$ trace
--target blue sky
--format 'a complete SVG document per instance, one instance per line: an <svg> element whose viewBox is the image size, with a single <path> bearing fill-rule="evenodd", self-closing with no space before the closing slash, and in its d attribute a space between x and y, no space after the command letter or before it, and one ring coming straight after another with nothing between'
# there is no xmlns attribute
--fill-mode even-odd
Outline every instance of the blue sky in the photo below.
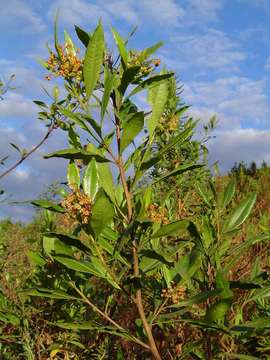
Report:
<svg viewBox="0 0 270 360"><path fill-rule="evenodd" d="M205 121L215 113L219 121L215 134L216 136L209 144L211 164L218 159L221 171L226 171L237 161L267 161L270 165L270 0L74 0L0 0L1 5L0 20L1 41L0 52L0 78L7 78L12 73L16 74L15 89L6 94L5 100L0 102L0 155L10 154L10 164L16 157L16 152L10 148L9 143L14 142L28 148L39 140L44 133L44 127L36 118L37 109L32 100L44 97L40 85L51 86L44 79L44 73L35 60L37 56L46 58L47 54L45 44L52 41L53 21L56 9L60 10L60 32L66 28L74 36L73 25L76 24L91 31L101 16L105 26L109 45L111 41L109 26L113 24L124 36L137 24L139 28L131 43L131 47L142 48L163 39L165 44L158 54L167 67L176 71L184 85L183 100L191 105L190 114ZM41 158L46 153L64 146L64 139L56 133L35 155L4 180L1 184L17 200L34 198L45 189L47 184L55 180L64 178L64 165L56 160L46 161ZM0 205L0 217L11 216L15 219L28 219L33 212L30 207Z"/></svg>

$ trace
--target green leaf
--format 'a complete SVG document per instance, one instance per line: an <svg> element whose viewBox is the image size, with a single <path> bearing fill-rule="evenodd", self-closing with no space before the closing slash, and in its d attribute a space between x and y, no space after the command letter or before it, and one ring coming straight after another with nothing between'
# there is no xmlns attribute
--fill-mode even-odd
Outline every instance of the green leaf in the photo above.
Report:
<svg viewBox="0 0 270 360"><path fill-rule="evenodd" d="M101 111L101 120L103 120L108 104L110 97L110 95L113 89L114 85L115 78L115 74L112 74L108 68L106 67L105 66L104 75L104 93L102 98Z"/></svg>
<svg viewBox="0 0 270 360"><path fill-rule="evenodd" d="M92 152L79 149L72 148L68 148L66 149L60 150L49 154L43 157L46 159L55 157L58 158L63 158L75 160L76 159L80 159L84 160L89 161L94 157L97 161L102 162L110 162L107 158L102 156L96 152Z"/></svg>
<svg viewBox="0 0 270 360"><path fill-rule="evenodd" d="M32 200L31 203L32 204L38 207L42 207L41 208L50 210L55 212L64 213L65 211L62 207L49 201L45 200Z"/></svg>
<svg viewBox="0 0 270 360"><path fill-rule="evenodd" d="M101 189L98 193L93 207L91 216L90 221L90 225L96 237L97 236L102 232L102 230L110 224L114 216L114 207L104 191Z"/></svg>
<svg viewBox="0 0 270 360"><path fill-rule="evenodd" d="M89 163L84 172L82 183L83 189L85 194L86 194L91 198L89 199L94 199L98 191L99 187L99 176L97 166L97 164L94 158L89 162Z"/></svg>
<svg viewBox="0 0 270 360"><path fill-rule="evenodd" d="M250 321L247 322L243 324L240 324L246 327L257 329L270 328L270 318L268 317L264 317L266 318L260 318Z"/></svg>
<svg viewBox="0 0 270 360"><path fill-rule="evenodd" d="M190 225L190 221L186 220L179 220L166 225L161 226L157 231L153 233L152 238L157 238L167 236L172 236L181 234L185 233Z"/></svg>
<svg viewBox="0 0 270 360"><path fill-rule="evenodd" d="M124 70L123 74L121 78L121 82L118 88L120 94L124 95L128 87L135 79L137 75L138 75L141 68L141 66L137 65L135 66L130 66Z"/></svg>
<svg viewBox="0 0 270 360"><path fill-rule="evenodd" d="M145 80L139 85L132 90L128 96L130 97L147 88L157 86L166 81L163 80L166 80L174 76L174 73L171 72L171 73L162 74L153 76Z"/></svg>
<svg viewBox="0 0 270 360"><path fill-rule="evenodd" d="M100 125L92 118L88 116L84 116L84 118L92 127L96 133L101 139L102 137L102 131Z"/></svg>
<svg viewBox="0 0 270 360"><path fill-rule="evenodd" d="M219 204L220 209L224 210L231 201L235 193L236 187L236 181L233 177L227 186L225 190L221 195L220 201Z"/></svg>
<svg viewBox="0 0 270 360"><path fill-rule="evenodd" d="M159 42L154 45L148 48L144 49L141 53L139 57L139 60L142 62L146 60L146 59L154 53L162 46L163 46L163 42Z"/></svg>
<svg viewBox="0 0 270 360"><path fill-rule="evenodd" d="M163 176L151 183L153 184L150 185L153 185L170 177L173 176L179 175L187 171L202 167L204 165L198 164L192 164L188 163L188 164L181 165L177 167L177 168L170 172L169 172Z"/></svg>
<svg viewBox="0 0 270 360"><path fill-rule="evenodd" d="M234 230L238 228L247 218L249 216L252 209L256 201L256 193L252 193L245 198L237 207L233 212L229 218L228 221L225 222L223 230L223 234Z"/></svg>
<svg viewBox="0 0 270 360"><path fill-rule="evenodd" d="M216 289L214 290L202 292L186 300L181 301L177 304L175 304L168 307L173 308L177 308L195 305L195 304L199 304L205 302L209 299L213 297L216 297L221 291L220 289Z"/></svg>
<svg viewBox="0 0 270 360"><path fill-rule="evenodd" d="M82 29L79 26L75 25L75 30L78 37L85 47L87 48L90 40L90 35Z"/></svg>
<svg viewBox="0 0 270 360"><path fill-rule="evenodd" d="M62 256L54 256L53 258L68 268L75 271L85 273L89 273L94 275L98 277L103 277L104 275L104 273L101 274L93 265L91 262L87 261L80 261L73 258Z"/></svg>
<svg viewBox="0 0 270 360"><path fill-rule="evenodd" d="M48 234L48 235L43 236L43 248L45 253L49 256L55 254L71 256L73 255L73 251L71 247L60 241L59 239L52 235Z"/></svg>
<svg viewBox="0 0 270 360"><path fill-rule="evenodd" d="M94 257L91 258L91 262L84 261L80 261L75 259L62 256L54 256L54 259L61 263L68 268L72 270L84 273L89 273L97 277L103 278L108 281L111 285L118 289L120 289L119 285L113 280L111 276L108 272L105 266L101 263L99 259Z"/></svg>
<svg viewBox="0 0 270 360"><path fill-rule="evenodd" d="M206 204L210 207L212 206L211 201L212 203L212 199L211 195L208 190L206 186L202 183L197 183L196 186L199 193L202 198Z"/></svg>
<svg viewBox="0 0 270 360"><path fill-rule="evenodd" d="M76 56L76 49L71 38L66 30L64 30L65 47L66 49L67 54L72 54L70 55Z"/></svg>
<svg viewBox="0 0 270 360"><path fill-rule="evenodd" d="M124 40L123 40L118 32L113 28L110 30L112 30L113 36L119 51L123 63L126 67L128 65L128 61L129 57L128 52L126 48Z"/></svg>
<svg viewBox="0 0 270 360"><path fill-rule="evenodd" d="M164 81L154 86L149 89L148 100L151 106L152 110L150 117L147 121L148 130L149 132L149 136L152 137L157 125L160 120L163 113L165 109L165 106L167 102L168 92L168 81Z"/></svg>
<svg viewBox="0 0 270 360"><path fill-rule="evenodd" d="M123 152L126 147L130 144L141 131L143 129L144 123L144 112L137 112L125 123L123 125L123 132L121 138L120 145L120 149L121 153Z"/></svg>
<svg viewBox="0 0 270 360"><path fill-rule="evenodd" d="M47 235L58 239L63 243L76 248L86 253L89 252L89 247L85 245L86 244L82 242L81 239L73 235L69 234L62 233L60 232L55 232L53 231L46 234Z"/></svg>
<svg viewBox="0 0 270 360"><path fill-rule="evenodd" d="M76 125L77 125L81 128L87 132L91 134L91 131L85 123L84 119L82 119L83 114L78 113L74 113L74 112L69 110L65 108L60 108L60 112L65 116L68 118L69 118L74 121Z"/></svg>
<svg viewBox="0 0 270 360"><path fill-rule="evenodd" d="M29 251L27 254L28 259L29 257L30 262L36 266L38 266L42 267L46 264L46 260L38 253L33 251Z"/></svg>
<svg viewBox="0 0 270 360"><path fill-rule="evenodd" d="M79 298L72 296L68 294L63 291L59 290L54 290L42 288L31 288L33 289L29 289L21 291L20 293L31 296L35 296L49 298L55 299L70 300L80 300Z"/></svg>
<svg viewBox="0 0 270 360"><path fill-rule="evenodd" d="M22 150L15 144L14 143L10 143L11 146L21 154L22 154Z"/></svg>
<svg viewBox="0 0 270 360"><path fill-rule="evenodd" d="M55 16L54 25L54 43L55 49L60 59L61 55L59 50L58 33L58 23L59 13L59 9L58 9Z"/></svg>
<svg viewBox="0 0 270 360"><path fill-rule="evenodd" d="M71 161L68 166L67 173L67 178L68 184L71 189L79 189L80 187L80 175L79 170L74 161Z"/></svg>
<svg viewBox="0 0 270 360"><path fill-rule="evenodd" d="M245 302L246 303L260 299L270 298L270 286L266 286L268 287L263 287L262 289L256 290L255 291L252 295L252 296L248 298Z"/></svg>
<svg viewBox="0 0 270 360"><path fill-rule="evenodd" d="M113 203L115 203L115 194L114 189L115 187L111 171L109 165L105 163L97 163L98 173L99 174L100 186L102 187Z"/></svg>
<svg viewBox="0 0 270 360"><path fill-rule="evenodd" d="M205 319L208 322L223 322L227 313L230 308L232 300L229 298L225 298L227 299L222 299L211 305L210 308L208 308L206 312Z"/></svg>
<svg viewBox="0 0 270 360"><path fill-rule="evenodd" d="M87 47L85 55L83 70L85 89L86 87L86 94L89 99L96 85L99 78L103 61L104 51L104 35L102 26L101 21L95 30L93 35Z"/></svg>
<svg viewBox="0 0 270 360"><path fill-rule="evenodd" d="M239 259L244 253L247 250L252 246L260 242L267 241L270 239L270 234L262 234L264 235L254 236L256 237L251 237L239 244L231 247L228 252L228 255L232 257L232 258L226 261L225 267L224 271L229 271L231 268Z"/></svg>

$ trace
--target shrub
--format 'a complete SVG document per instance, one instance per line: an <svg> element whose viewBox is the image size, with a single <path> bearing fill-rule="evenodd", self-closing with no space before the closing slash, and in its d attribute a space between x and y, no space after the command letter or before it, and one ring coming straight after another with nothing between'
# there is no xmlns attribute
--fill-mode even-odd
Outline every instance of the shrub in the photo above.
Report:
<svg viewBox="0 0 270 360"><path fill-rule="evenodd" d="M53 101L50 105L40 101L40 118L50 126L58 127L67 135L69 147L47 155L46 159L54 157L68 159L66 187L59 191L62 197L61 201L33 200L33 204L46 210L46 229L43 234L42 248L31 255L37 271L31 280L31 287L21 293L26 302L40 297L43 320L51 340L42 342L44 348L38 352L52 358L69 357L79 358L138 359L190 359L265 358L269 352L268 338L269 334L269 275L256 260L246 277L237 278L235 270L236 264L254 244L262 243L269 240L269 232L257 235L242 231L256 201L256 194L252 192L237 200L236 180L232 177L225 186L220 186L219 179L212 178L206 166L204 141L195 141L193 137L197 122L185 116L186 106L180 102L175 74L164 68L158 72L160 60L152 57L161 43L140 51L128 48L128 42L112 29L118 52L117 57L106 47L102 25L100 22L91 35L76 26L76 33L86 48L85 56L81 58L69 35L65 32L65 44L61 46L55 33L55 49L50 51L49 60L41 62L50 73L46 78L61 77L66 93L61 98L58 86L53 89ZM66 219L68 226L60 228L56 225L53 212ZM142 109L140 97L146 93L150 109Z"/></svg>

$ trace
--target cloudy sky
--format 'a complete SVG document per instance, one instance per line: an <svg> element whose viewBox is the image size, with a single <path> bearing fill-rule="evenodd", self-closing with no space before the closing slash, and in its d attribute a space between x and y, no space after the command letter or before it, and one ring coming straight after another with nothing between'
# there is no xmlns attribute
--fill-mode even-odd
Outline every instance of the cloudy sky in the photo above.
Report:
<svg viewBox="0 0 270 360"><path fill-rule="evenodd" d="M0 102L0 157L10 154L9 165L16 159L16 151L9 146L10 142L18 144L23 148L29 148L41 139L45 131L44 127L36 118L37 108L31 100L44 98L41 86L49 86L44 80L44 73L37 63L36 57L47 57L46 42L52 43L53 19L57 8L60 10L60 30L66 29L74 36L73 25L76 24L91 31L101 16L108 35L110 25L114 26L124 35L132 29L135 24L139 26L136 36L132 39L132 47L141 48L162 40L166 43L158 55L168 67L176 71L184 85L183 99L192 106L190 111L194 116L205 120L216 113L219 123L215 133L216 137L209 143L211 164L218 159L221 171L226 171L237 161L243 160L249 163L254 160L259 163L264 160L270 162L270 0L264 0L37 0L0 0L1 9L0 18L1 43L0 50L0 78L7 79L10 74L16 74L15 89L7 93L4 100ZM64 140L56 133L35 155L2 181L0 187L4 187L11 196L10 200L22 200L34 198L46 189L46 185L56 180L63 180L65 164L56 160L43 160L42 156L46 153L64 147ZM0 217L11 216L15 219L28 220L32 213L31 207L0 204Z"/></svg>

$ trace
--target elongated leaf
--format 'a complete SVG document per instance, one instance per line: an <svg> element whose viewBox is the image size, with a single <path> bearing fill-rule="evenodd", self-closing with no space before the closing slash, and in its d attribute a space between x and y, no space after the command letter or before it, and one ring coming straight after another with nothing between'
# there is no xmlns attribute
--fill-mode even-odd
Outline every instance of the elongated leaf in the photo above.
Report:
<svg viewBox="0 0 270 360"><path fill-rule="evenodd" d="M226 261L225 267L225 271L229 271L232 267L247 250L252 246L260 242L266 241L270 239L270 234L264 234L257 236L248 238L248 239L237 245L233 246L229 249L228 254L228 255L232 257L230 259Z"/></svg>
<svg viewBox="0 0 270 360"><path fill-rule="evenodd" d="M199 304L204 302L213 297L215 297L223 290L218 289L214 289L216 290L207 291L200 293L186 300L181 301L177 304L174 304L168 307L172 308L177 308L194 305L195 304Z"/></svg>
<svg viewBox="0 0 270 360"><path fill-rule="evenodd" d="M94 157L98 162L109 162L109 160L105 157L101 156L101 155L94 152L87 151L79 149L72 148L68 148L66 149L60 150L49 154L43 157L46 159L55 157L58 158L73 159L71 160L80 159L89 161L90 159Z"/></svg>
<svg viewBox="0 0 270 360"><path fill-rule="evenodd" d="M141 53L139 57L139 59L141 62L145 61L145 60L159 49L163 44L163 42L159 42L154 45L148 48L144 49Z"/></svg>
<svg viewBox="0 0 270 360"><path fill-rule="evenodd" d="M206 204L210 207L212 206L211 201L212 203L212 198L210 193L205 185L201 183L197 183L196 186L199 193L202 198Z"/></svg>
<svg viewBox="0 0 270 360"><path fill-rule="evenodd" d="M252 193L245 198L237 207L233 212L229 218L229 219L225 224L223 231L225 233L229 232L234 230L243 223L250 214L251 211L256 201L256 193Z"/></svg>
<svg viewBox="0 0 270 360"><path fill-rule="evenodd" d="M270 298L270 287L268 286L261 289L255 291L249 299L247 299L245 303L258 300L259 299Z"/></svg>
<svg viewBox="0 0 270 360"><path fill-rule="evenodd" d="M69 187L73 189L79 189L80 187L80 175L79 170L74 161L71 161L68 166L67 175L67 179Z"/></svg>
<svg viewBox="0 0 270 360"><path fill-rule="evenodd" d="M229 329L232 331L239 332L250 332L250 330L257 331L255 330L270 328L270 321L269 317L260 317L262 318L254 319L256 320L246 322L239 325L233 326Z"/></svg>
<svg viewBox="0 0 270 360"><path fill-rule="evenodd" d="M185 164L177 167L177 168L156 180L152 183L152 185L164 180L172 176L180 175L181 174L187 171L192 170L198 168L200 168L204 165L198 164Z"/></svg>
<svg viewBox="0 0 270 360"><path fill-rule="evenodd" d="M70 55L76 56L76 49L71 38L66 30L64 30L65 45L67 54L72 54Z"/></svg>
<svg viewBox="0 0 270 360"><path fill-rule="evenodd" d="M68 118L69 118L74 121L76 125L77 125L81 128L87 132L91 134L91 131L86 124L84 120L85 119L82 119L83 114L77 113L75 113L67 109L63 108L61 108L60 111L62 114Z"/></svg>
<svg viewBox="0 0 270 360"><path fill-rule="evenodd" d="M97 165L100 182L100 186L102 187L113 203L115 203L115 194L114 189L115 187L112 175L112 173L108 164L104 163L98 163Z"/></svg>
<svg viewBox="0 0 270 360"><path fill-rule="evenodd" d="M155 130L159 122L164 111L167 100L168 94L168 85L167 81L164 81L149 89L148 100L151 106L152 110L150 117L147 121L147 125L149 133L149 136L152 137Z"/></svg>
<svg viewBox="0 0 270 360"><path fill-rule="evenodd" d="M83 70L84 81L86 92L87 97L91 96L99 78L102 65L103 61L104 49L104 35L102 25L100 22L95 30L93 35L87 47L85 55Z"/></svg>
<svg viewBox="0 0 270 360"><path fill-rule="evenodd" d="M82 29L79 26L75 25L75 30L78 37L85 47L87 48L90 40L90 35Z"/></svg>
<svg viewBox="0 0 270 360"><path fill-rule="evenodd" d="M167 73L165 74L155 75L145 80L139 85L132 90L129 95L130 98L132 96L143 90L153 86L161 84L161 83L170 78L175 75L173 74L175 73Z"/></svg>
<svg viewBox="0 0 270 360"><path fill-rule="evenodd" d="M31 296L35 296L49 298L55 299L72 300L80 300L79 298L72 296L68 294L63 291L59 290L54 290L43 288L31 288L33 289L29 289L21 291L20 293Z"/></svg>
<svg viewBox="0 0 270 360"><path fill-rule="evenodd" d="M80 261L73 258L62 256L54 256L53 258L57 261L64 265L68 268L72 270L84 273L89 273L94 275L98 277L102 277L106 274L102 273L102 274L95 268L91 262L84 261Z"/></svg>
<svg viewBox="0 0 270 360"><path fill-rule="evenodd" d="M85 194L86 194L91 198L89 199L94 199L98 191L99 187L99 176L97 166L97 164L94 158L93 158L89 163L85 170L82 182L83 189Z"/></svg>
<svg viewBox="0 0 270 360"><path fill-rule="evenodd" d="M112 335L117 336L129 341L134 341L136 344L136 338L134 337L123 329L123 331L118 331L120 330L115 327L111 326L102 326L96 323L90 321L80 322L82 323L74 322L70 323L62 322L58 321L60 322L52 323L51 324L60 327L58 328L77 330L95 330L101 333L111 334Z"/></svg>
<svg viewBox="0 0 270 360"><path fill-rule="evenodd" d="M72 270L84 273L89 273L97 277L103 278L108 281L111 285L118 289L120 289L119 285L113 280L111 276L107 270L98 258L92 257L91 262L81 261L69 257L59 256L54 256L54 259L61 263L68 268Z"/></svg>
<svg viewBox="0 0 270 360"><path fill-rule="evenodd" d="M156 238L160 237L177 235L185 233L190 225L190 221L186 220L181 220L165 225L161 226L157 231L153 233L152 238Z"/></svg>
<svg viewBox="0 0 270 360"><path fill-rule="evenodd" d="M58 23L59 13L59 9L58 9L55 16L54 25L54 43L55 49L59 57L60 59L61 57L61 55L59 50L58 33Z"/></svg>
<svg viewBox="0 0 270 360"><path fill-rule="evenodd" d="M109 69L106 67L105 66L104 83L104 93L102 98L101 111L101 120L103 120L108 104L110 97L110 95L114 87L115 75L111 73Z"/></svg>
<svg viewBox="0 0 270 360"><path fill-rule="evenodd" d="M137 75L138 75L141 68L141 66L137 65L133 66L130 66L124 70L121 80L121 82L119 86L118 87L120 94L124 95L128 87L135 79Z"/></svg>
<svg viewBox="0 0 270 360"><path fill-rule="evenodd" d="M144 113L142 112L137 112L123 125L123 132L121 138L120 149L121 153L123 152L125 148L129 145L142 130L144 125Z"/></svg>
<svg viewBox="0 0 270 360"><path fill-rule="evenodd" d="M113 28L110 30L112 30L113 36L119 51L122 61L123 62L125 66L127 66L129 57L128 52L126 48L124 40L123 40L118 32Z"/></svg>
<svg viewBox="0 0 270 360"><path fill-rule="evenodd" d="M58 239L62 242L68 245L76 248L84 252L89 252L89 247L85 245L86 244L82 242L81 239L75 236L70 234L66 234L61 232L56 232L52 231L45 235L48 235Z"/></svg>
<svg viewBox="0 0 270 360"><path fill-rule="evenodd" d="M11 146L21 154L22 154L22 150L15 144L14 143L10 143Z"/></svg>
<svg viewBox="0 0 270 360"><path fill-rule="evenodd" d="M42 267L46 264L46 260L41 256L42 255L38 253L33 251L29 251L27 254L28 259L29 257L30 262L36 266L38 266Z"/></svg>
<svg viewBox="0 0 270 360"><path fill-rule="evenodd" d="M92 212L90 222L91 227L96 237L97 236L102 232L102 230L110 224L114 216L114 207L104 191L101 189L98 193L96 197L96 200L92 209Z"/></svg>
<svg viewBox="0 0 270 360"><path fill-rule="evenodd" d="M38 207L42 207L41 208L50 210L55 212L64 213L65 211L62 207L49 201L45 200L32 200L31 203L32 204Z"/></svg>
<svg viewBox="0 0 270 360"><path fill-rule="evenodd" d="M231 201L235 193L236 187L236 182L234 178L233 177L227 186L225 190L222 194L222 195L219 206L220 206L220 209L225 209L226 207Z"/></svg>
<svg viewBox="0 0 270 360"><path fill-rule="evenodd" d="M84 116L84 119L89 123L96 133L101 139L102 136L102 131L100 125L92 118L88 116Z"/></svg>

